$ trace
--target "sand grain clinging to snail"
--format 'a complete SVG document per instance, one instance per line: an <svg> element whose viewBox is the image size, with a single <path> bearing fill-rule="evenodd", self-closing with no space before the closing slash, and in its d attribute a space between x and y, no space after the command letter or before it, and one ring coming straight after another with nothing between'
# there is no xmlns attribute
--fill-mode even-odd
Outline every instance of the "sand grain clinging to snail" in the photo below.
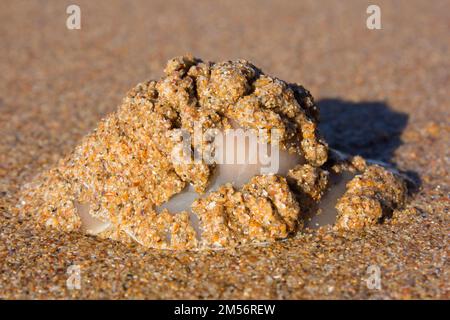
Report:
<svg viewBox="0 0 450 320"><path fill-rule="evenodd" d="M300 85L290 84L267 75L247 61L242 60L217 63L207 63L189 56L170 59L165 69L165 75L158 81L146 81L129 91L117 111L101 121L93 132L84 138L78 147L54 168L39 175L23 191L21 206L35 216L38 224L64 231L82 230L103 237L124 241L135 241L147 247L177 249L224 248L285 238L302 229L305 216L313 211L331 211L337 208L336 228L347 229L361 228L381 221L396 209L404 205L406 193L404 182L398 177L380 166L368 165L360 156L343 160L329 159L329 149L318 133L318 109L310 93ZM278 167L261 172L261 161L230 164L204 161L178 162L172 157L179 145L179 130L183 130L192 136L203 135L209 130L221 132L236 128L244 130L263 130L268 133L257 141L261 146L266 143L279 147ZM212 139L192 139L188 147L195 155L212 149L216 152ZM235 151L248 153L248 145L240 143L235 147ZM277 130L277 140L272 133Z"/></svg>

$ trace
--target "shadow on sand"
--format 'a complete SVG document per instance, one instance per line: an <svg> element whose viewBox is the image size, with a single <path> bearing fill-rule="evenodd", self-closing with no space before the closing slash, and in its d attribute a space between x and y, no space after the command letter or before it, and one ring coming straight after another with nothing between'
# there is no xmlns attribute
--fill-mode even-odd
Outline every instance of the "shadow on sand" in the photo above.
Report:
<svg viewBox="0 0 450 320"><path fill-rule="evenodd" d="M408 115L404 113L393 110L385 103L376 101L354 103L338 99L323 99L318 102L321 118L320 129L322 134L331 147L353 155L360 155L364 157L385 162L396 166L392 161L395 150L402 144L401 135L408 122ZM415 184L414 189L420 185L420 178L416 172L409 171L403 173L410 177Z"/></svg>

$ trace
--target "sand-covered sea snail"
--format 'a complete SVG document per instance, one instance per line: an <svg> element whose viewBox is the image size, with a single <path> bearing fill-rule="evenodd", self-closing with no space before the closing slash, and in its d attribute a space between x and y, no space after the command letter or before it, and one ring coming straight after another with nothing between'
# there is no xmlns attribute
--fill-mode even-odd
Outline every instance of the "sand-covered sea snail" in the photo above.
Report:
<svg viewBox="0 0 450 320"><path fill-rule="evenodd" d="M402 180L381 167L368 165L361 159L342 159L334 163L328 162L329 149L318 133L318 109L310 93L303 87L268 76L245 60L209 63L187 55L169 60L160 80L141 83L128 92L118 110L99 122L97 128L83 139L79 146L52 169L42 173L23 189L20 205L22 212L35 215L38 224L64 231L82 230L95 235L123 241L135 241L147 247L174 249L224 248L285 238L302 229L304 217L319 211L324 219L315 217L308 225L327 223L331 212L332 220L338 214L336 227L345 229L362 228L378 221L403 204L406 191ZM206 161L201 155L213 148L213 155L220 153L210 132L220 132L224 138L233 133L235 145L221 151L226 156L232 150L238 155L246 154L242 161ZM256 155L247 139L239 140L250 131L258 134L256 148L268 147L262 153L269 161L264 162L262 157L251 158ZM190 161L177 161L176 155L187 142ZM186 132L192 139L179 139ZM347 191L344 183L351 180Z"/></svg>

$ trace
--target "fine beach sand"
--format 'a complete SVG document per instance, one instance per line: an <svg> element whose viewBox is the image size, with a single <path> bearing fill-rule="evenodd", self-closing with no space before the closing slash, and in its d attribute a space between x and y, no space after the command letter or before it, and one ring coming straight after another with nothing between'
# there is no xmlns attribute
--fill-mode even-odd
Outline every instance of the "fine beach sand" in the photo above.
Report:
<svg viewBox="0 0 450 320"><path fill-rule="evenodd" d="M0 75L0 298L13 299L77 298L140 299L206 298L211 299L262 299L345 298L370 299L450 298L448 253L449 239L449 146L450 140L448 88L450 84L449 35L450 1L378 1L382 14L382 30L367 30L366 23L368 1L282 1L264 2L256 1L199 1L193 2L139 1L78 1L82 14L82 30L68 30L65 25L67 2L49 1L47 5L22 1L3 1L0 13ZM321 130L330 146L346 152L391 163L415 181L410 200L411 213L358 233L337 232L328 228L301 232L291 239L266 246L253 246L224 251L176 252L145 248L79 234L30 228L29 215L16 209L20 188L40 172L54 166L61 157L71 151L102 117L116 109L125 93L140 81L159 78L167 59L188 52L211 61L245 58L269 73L287 81L301 83L310 90L321 110ZM70 265L79 265L81 272L81 290L69 290L66 285ZM367 288L367 268L374 265L381 269L381 290Z"/></svg>

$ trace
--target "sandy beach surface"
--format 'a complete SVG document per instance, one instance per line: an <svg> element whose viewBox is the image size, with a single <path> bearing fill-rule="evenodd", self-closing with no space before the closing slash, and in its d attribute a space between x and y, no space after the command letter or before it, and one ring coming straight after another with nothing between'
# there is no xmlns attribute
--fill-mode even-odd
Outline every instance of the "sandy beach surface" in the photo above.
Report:
<svg viewBox="0 0 450 320"><path fill-rule="evenodd" d="M68 1L1 1L0 17L0 298L13 299L79 298L124 299L316 299L373 299L450 298L448 251L449 247L449 208L450 80L449 39L450 1L376 1L381 9L382 30L366 29L368 1L104 1L76 1L81 9L81 30L67 30L66 25ZM330 228L301 232L293 238L270 245L221 251L177 252L148 249L76 233L62 233L30 227L30 216L16 209L19 189L40 172L55 165L60 158L72 150L103 116L115 110L128 89L147 79L159 79L167 59L186 53L212 61L243 58L253 62L267 73L290 82L299 82L309 89L321 108L321 129L330 146L352 154L392 163L416 182L411 190L411 214L368 229L361 233L338 233ZM79 266L82 287L71 289L67 286L68 268L73 265ZM374 268L380 272L380 289L371 288L368 281Z"/></svg>

